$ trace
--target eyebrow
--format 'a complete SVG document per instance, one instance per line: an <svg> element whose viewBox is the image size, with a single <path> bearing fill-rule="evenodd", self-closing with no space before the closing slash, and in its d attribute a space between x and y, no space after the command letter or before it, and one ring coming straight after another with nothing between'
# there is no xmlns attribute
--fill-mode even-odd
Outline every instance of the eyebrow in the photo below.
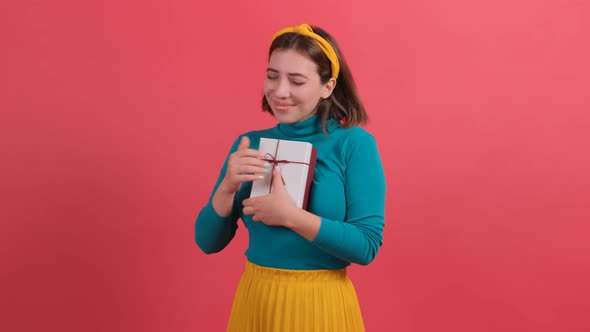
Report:
<svg viewBox="0 0 590 332"><path fill-rule="evenodd" d="M307 79L308 79L308 77L300 73L288 73L287 75L291 77L301 77ZM267 72L279 73L279 71L275 69L271 68L267 68Z"/></svg>

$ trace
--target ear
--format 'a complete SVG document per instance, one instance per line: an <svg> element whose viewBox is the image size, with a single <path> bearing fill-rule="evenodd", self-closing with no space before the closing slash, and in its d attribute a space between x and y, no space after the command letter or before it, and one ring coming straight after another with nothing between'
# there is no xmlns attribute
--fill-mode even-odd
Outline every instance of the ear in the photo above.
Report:
<svg viewBox="0 0 590 332"><path fill-rule="evenodd" d="M332 93L336 85L336 79L332 78L330 78L330 80L322 86L322 97L323 99L327 99Z"/></svg>

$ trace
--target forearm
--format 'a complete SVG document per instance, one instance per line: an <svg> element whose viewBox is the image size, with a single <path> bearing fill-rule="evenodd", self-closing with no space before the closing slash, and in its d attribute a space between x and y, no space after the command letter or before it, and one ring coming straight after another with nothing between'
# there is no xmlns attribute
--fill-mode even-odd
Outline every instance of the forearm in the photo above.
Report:
<svg viewBox="0 0 590 332"><path fill-rule="evenodd" d="M211 203L209 203L203 207L198 216L195 223L195 241L198 246L204 253L209 254L221 251L231 240L234 236L237 228L237 218L234 213L230 212L229 216L223 216L219 215Z"/></svg>
<svg viewBox="0 0 590 332"><path fill-rule="evenodd" d="M373 261L377 254L382 243L382 234L384 225L383 218L375 216L367 218L361 221L351 221L347 222L322 218L320 224L320 228L312 243L319 247L330 254L346 261L362 265L366 265Z"/></svg>
<svg viewBox="0 0 590 332"><path fill-rule="evenodd" d="M212 198L211 203L215 211L218 215L223 217L231 215L235 193L227 189L225 184L222 182L217 188Z"/></svg>
<svg viewBox="0 0 590 332"><path fill-rule="evenodd" d="M321 221L320 217L307 211L303 209L296 209L293 213L291 217L287 219L285 227L289 228L303 237L309 241L313 241L319 232Z"/></svg>
<svg viewBox="0 0 590 332"><path fill-rule="evenodd" d="M322 218L303 209L296 209L291 215L285 223L285 227L289 228L325 251L341 259L354 263L365 265L370 263L376 256L382 241L383 217L376 217L368 218L360 222L349 223L342 221L336 221Z"/></svg>

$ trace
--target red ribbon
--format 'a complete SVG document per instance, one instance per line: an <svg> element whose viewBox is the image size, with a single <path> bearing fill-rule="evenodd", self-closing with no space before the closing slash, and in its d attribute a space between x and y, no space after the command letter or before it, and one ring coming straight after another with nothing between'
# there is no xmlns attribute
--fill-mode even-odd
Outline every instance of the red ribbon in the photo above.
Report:
<svg viewBox="0 0 590 332"><path fill-rule="evenodd" d="M309 163L296 161L284 160L277 160L276 157L278 155L279 145L281 140L277 138L277 144L275 150L274 157L271 153L266 153L264 157L264 160L273 164L272 169L271 168L272 173L270 174L274 174L274 170L276 166L280 163L289 164L289 163L298 164L310 165ZM271 193L272 187L272 180L269 187L269 193ZM286 183L285 182L281 174L281 178L283 182L284 185Z"/></svg>

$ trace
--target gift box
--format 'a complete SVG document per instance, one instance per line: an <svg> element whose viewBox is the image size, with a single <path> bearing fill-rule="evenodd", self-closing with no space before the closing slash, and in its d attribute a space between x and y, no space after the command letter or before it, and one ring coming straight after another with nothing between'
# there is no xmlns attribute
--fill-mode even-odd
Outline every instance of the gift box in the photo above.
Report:
<svg viewBox="0 0 590 332"><path fill-rule="evenodd" d="M311 143L305 142L286 140L265 138L260 138L259 151L265 152L265 159L272 164L273 171L276 166L280 167L284 185L289 195L298 207L307 209L309 193L314 173L317 151ZM266 195L272 192L272 171L262 179L253 182L250 197L254 197Z"/></svg>

